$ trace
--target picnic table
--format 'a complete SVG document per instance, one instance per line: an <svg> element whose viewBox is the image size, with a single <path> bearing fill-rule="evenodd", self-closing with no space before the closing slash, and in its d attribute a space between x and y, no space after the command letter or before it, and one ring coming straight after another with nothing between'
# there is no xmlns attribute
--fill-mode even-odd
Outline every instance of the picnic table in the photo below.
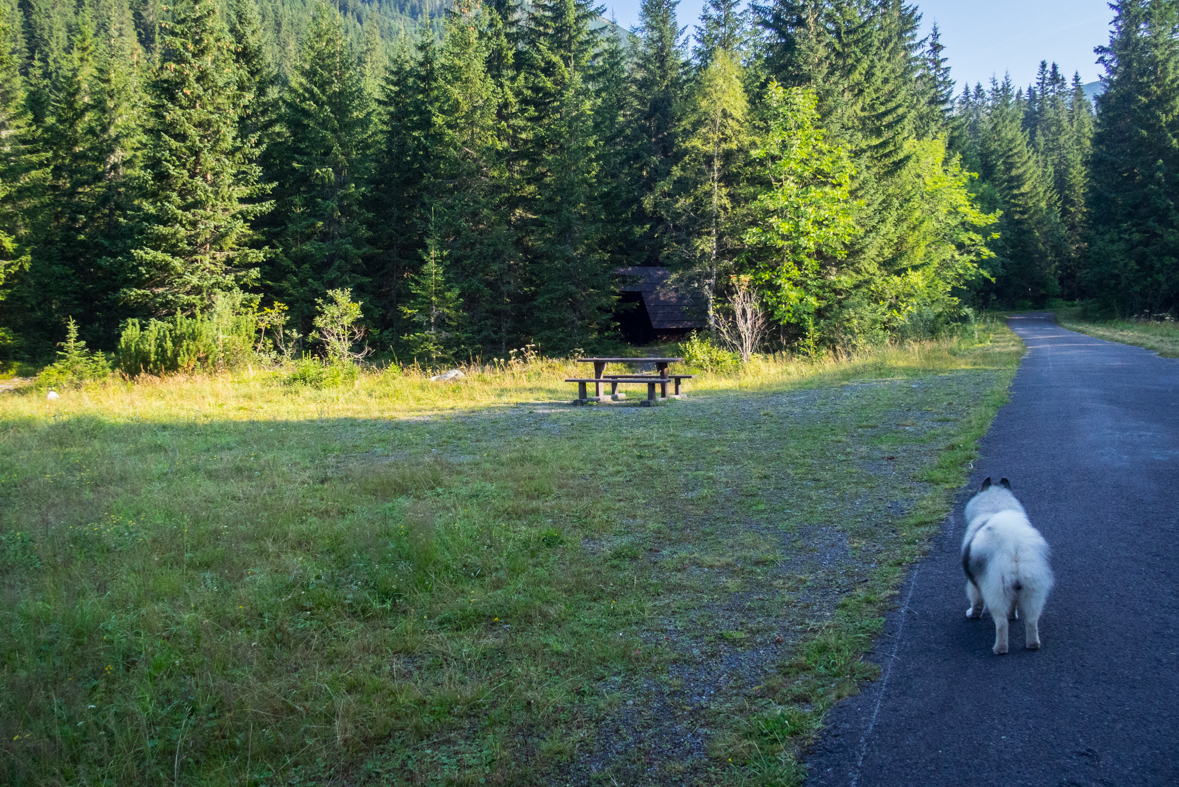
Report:
<svg viewBox="0 0 1179 787"><path fill-rule="evenodd" d="M661 399L668 400L668 384L674 385L674 396L680 396L682 379L693 379L695 375L684 374L678 375L670 374L668 368L671 363L683 362L683 358L673 357L600 357L577 359L577 363L589 363L593 365L594 373L592 378L569 378L565 382L577 382L579 386L579 396L574 404L586 404L591 401L601 401L607 398L613 400L625 398L623 394L618 394L617 389L619 384L646 384L648 388L648 398L643 404L649 406L656 401L655 390L659 386ZM605 367L611 363L637 363L654 364L657 374L630 373L626 374L605 374ZM607 397L603 397L602 385L610 384L611 390ZM594 383L594 397L589 397L587 387L589 383Z"/></svg>

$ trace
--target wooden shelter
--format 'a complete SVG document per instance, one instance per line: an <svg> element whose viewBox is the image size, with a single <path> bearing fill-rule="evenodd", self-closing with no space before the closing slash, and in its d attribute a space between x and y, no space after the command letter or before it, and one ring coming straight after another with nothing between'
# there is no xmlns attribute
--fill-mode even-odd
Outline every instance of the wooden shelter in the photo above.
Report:
<svg viewBox="0 0 1179 787"><path fill-rule="evenodd" d="M615 315L627 343L642 345L661 339L680 339L692 331L707 327L705 304L702 297L674 280L670 269L654 266L632 266L618 269L621 296L618 309Z"/></svg>

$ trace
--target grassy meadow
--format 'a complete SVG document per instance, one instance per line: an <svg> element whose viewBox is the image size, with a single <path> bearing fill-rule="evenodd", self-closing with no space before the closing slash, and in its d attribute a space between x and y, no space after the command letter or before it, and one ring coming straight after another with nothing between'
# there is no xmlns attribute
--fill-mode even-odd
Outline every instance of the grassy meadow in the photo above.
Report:
<svg viewBox="0 0 1179 787"><path fill-rule="evenodd" d="M1055 309L1056 321L1064 328L1106 340L1139 346L1156 352L1165 357L1179 357L1179 323L1172 321L1162 321L1131 319L1094 319L1087 316L1080 307Z"/></svg>
<svg viewBox="0 0 1179 787"><path fill-rule="evenodd" d="M30 386L0 395L0 782L13 785L798 784L804 776L798 758L829 706L877 673L864 659L904 571L942 520L1022 355L1022 345L1001 325L982 326L958 338L817 361L762 357L738 374L706 374L686 383L686 399L643 409L638 386L627 403L571 408L582 366L559 361L520 361L443 385L415 373L365 373L338 388L291 385L282 371L251 369L219 376L109 383L47 399Z"/></svg>

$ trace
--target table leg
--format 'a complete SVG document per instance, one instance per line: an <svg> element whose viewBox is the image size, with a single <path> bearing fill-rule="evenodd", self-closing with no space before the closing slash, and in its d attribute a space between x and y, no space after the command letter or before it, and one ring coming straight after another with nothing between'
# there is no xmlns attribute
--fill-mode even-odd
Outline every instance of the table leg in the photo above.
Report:
<svg viewBox="0 0 1179 787"><path fill-rule="evenodd" d="M595 362L594 365L595 372L594 376L596 380L601 380L605 366L605 362ZM595 381L595 396L601 401L601 383Z"/></svg>

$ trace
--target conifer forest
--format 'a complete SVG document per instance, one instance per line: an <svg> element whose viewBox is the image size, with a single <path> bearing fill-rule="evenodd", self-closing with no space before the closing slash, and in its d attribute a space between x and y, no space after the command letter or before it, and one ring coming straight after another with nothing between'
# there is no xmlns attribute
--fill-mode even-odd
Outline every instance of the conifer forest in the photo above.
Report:
<svg viewBox="0 0 1179 787"><path fill-rule="evenodd" d="M1082 300L1123 316L1165 314L1179 305L1179 1L1116 0L1109 41L1098 53L1105 72L1095 107L1078 79L1045 62L1034 84L955 84L937 30L922 38L920 7L902 0L708 0L699 26L687 31L676 19L677 0L643 0L639 26L624 32L588 0L343 0L4 0L0 14L0 361L48 360L70 330L93 348L113 352L219 311L267 328L291 351L324 355L330 348L316 315L357 308L371 350L434 363L498 356L530 344L554 355L619 343L619 269L662 266L699 302L708 331L729 318L735 294L752 291L770 326L766 343L786 349L856 348L896 338L931 336L985 308L1038 308L1053 299Z"/></svg>

